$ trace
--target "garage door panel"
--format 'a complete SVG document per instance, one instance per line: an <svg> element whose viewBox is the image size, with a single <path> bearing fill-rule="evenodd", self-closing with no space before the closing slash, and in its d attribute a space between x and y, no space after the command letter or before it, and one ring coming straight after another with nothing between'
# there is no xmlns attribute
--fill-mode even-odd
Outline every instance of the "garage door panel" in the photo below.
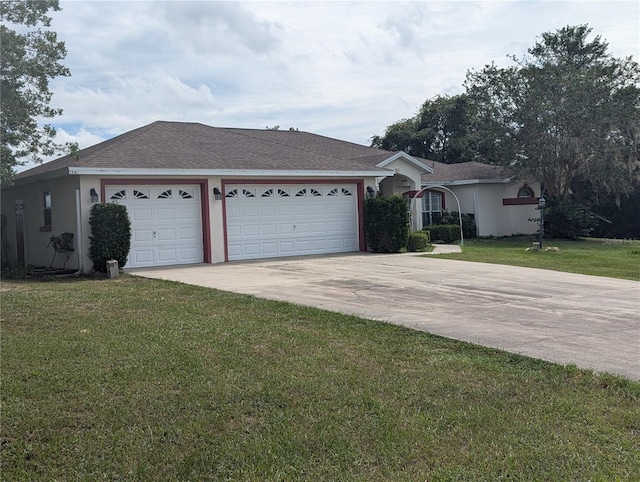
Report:
<svg viewBox="0 0 640 482"><path fill-rule="evenodd" d="M273 218L275 219L277 215L277 211L275 206L261 206L260 209L260 217L263 218Z"/></svg>
<svg viewBox="0 0 640 482"><path fill-rule="evenodd" d="M171 241L175 241L176 239L176 234L175 229L157 229L156 234L158 241L162 242Z"/></svg>
<svg viewBox="0 0 640 482"><path fill-rule="evenodd" d="M243 195L248 186L236 185L226 185L225 190L227 252L229 260L333 252L356 251L359 244L358 239L357 202L354 185L318 185L308 184L280 186L273 184L255 188L256 198Z"/></svg>
<svg viewBox="0 0 640 482"><path fill-rule="evenodd" d="M148 242L152 242L153 240L153 231L151 230L135 230L132 234L132 241L137 242L135 243Z"/></svg>
<svg viewBox="0 0 640 482"><path fill-rule="evenodd" d="M196 229L192 227L184 227L179 229L179 241L199 241L201 233Z"/></svg>
<svg viewBox="0 0 640 482"><path fill-rule="evenodd" d="M230 205L232 204L228 202L226 206L226 213L227 219L240 219L241 217L240 206L236 206Z"/></svg>
<svg viewBox="0 0 640 482"><path fill-rule="evenodd" d="M278 228L277 224L273 223L274 224L262 224L261 227L261 235L266 236L273 236L278 234Z"/></svg>
<svg viewBox="0 0 640 482"><path fill-rule="evenodd" d="M193 248L186 248L178 250L180 254L180 258L186 263L197 263L201 262L200 259L200 250Z"/></svg>
<svg viewBox="0 0 640 482"><path fill-rule="evenodd" d="M138 249L133 254L133 261L130 256L128 261L132 261L139 265L141 264L152 263L154 259L153 252L152 250L144 250Z"/></svg>
<svg viewBox="0 0 640 482"><path fill-rule="evenodd" d="M161 222L164 221L172 221L176 220L176 216L175 209L173 208L160 208L156 209L156 220Z"/></svg>
<svg viewBox="0 0 640 482"><path fill-rule="evenodd" d="M308 216L310 213L310 206L303 204L299 204L301 205L296 205L294 208L294 215L297 216Z"/></svg>
<svg viewBox="0 0 640 482"><path fill-rule="evenodd" d="M285 235L289 236L294 234L295 230L294 229L294 225L290 223L282 223L280 224L279 225L279 231L280 235Z"/></svg>
<svg viewBox="0 0 640 482"><path fill-rule="evenodd" d="M259 215L259 208L256 206L243 206L242 209L242 216L245 218L257 218Z"/></svg>
<svg viewBox="0 0 640 482"><path fill-rule="evenodd" d="M276 242L264 242L262 245L262 254L266 256L277 254L278 250L278 243Z"/></svg>
<svg viewBox="0 0 640 482"><path fill-rule="evenodd" d="M278 254L287 255L294 254L295 252L295 242L291 240L284 240L279 243L279 249L280 253Z"/></svg>
<svg viewBox="0 0 640 482"><path fill-rule="evenodd" d="M288 217L293 216L294 212L294 206L290 205L281 204L277 206L278 216L282 217L284 216Z"/></svg>
<svg viewBox="0 0 640 482"><path fill-rule="evenodd" d="M177 259L176 248L168 248L162 249L162 248L158 250L158 257L160 262L171 263L176 263L178 258Z"/></svg>
<svg viewBox="0 0 640 482"><path fill-rule="evenodd" d="M153 220L153 214L152 209L148 208L134 208L130 209L127 207L129 214L130 220L133 222L145 221L149 221Z"/></svg>
<svg viewBox="0 0 640 482"><path fill-rule="evenodd" d="M189 222L196 221L200 219L201 215L199 208L199 206L195 206L199 209L194 209L194 206L188 208L180 208L178 211L178 219L182 222Z"/></svg>
<svg viewBox="0 0 640 482"><path fill-rule="evenodd" d="M260 226L257 224L253 224L249 225L245 225L244 227L243 234L245 236L253 237L261 235L260 234Z"/></svg>
<svg viewBox="0 0 640 482"><path fill-rule="evenodd" d="M260 244L256 243L248 243L244 245L244 253L242 254L249 256L256 255L260 255Z"/></svg>

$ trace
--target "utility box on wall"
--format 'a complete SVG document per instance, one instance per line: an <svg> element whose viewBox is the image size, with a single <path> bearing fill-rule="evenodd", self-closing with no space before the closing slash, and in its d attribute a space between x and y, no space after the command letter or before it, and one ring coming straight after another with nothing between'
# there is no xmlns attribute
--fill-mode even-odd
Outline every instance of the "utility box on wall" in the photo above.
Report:
<svg viewBox="0 0 640 482"><path fill-rule="evenodd" d="M107 262L106 260L107 274L108 278L114 278L118 277L119 271L118 263L117 260L108 260Z"/></svg>

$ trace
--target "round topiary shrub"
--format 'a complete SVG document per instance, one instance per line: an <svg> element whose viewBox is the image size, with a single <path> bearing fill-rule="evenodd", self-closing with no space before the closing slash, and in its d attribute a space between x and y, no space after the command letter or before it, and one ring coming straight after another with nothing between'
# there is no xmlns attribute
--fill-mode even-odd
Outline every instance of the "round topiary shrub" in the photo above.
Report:
<svg viewBox="0 0 640 482"><path fill-rule="evenodd" d="M429 243L429 236L427 232L421 231L417 231L409 234L407 247L410 252L415 252L424 251L427 247Z"/></svg>
<svg viewBox="0 0 640 482"><path fill-rule="evenodd" d="M129 216L125 206L111 203L102 203L92 205L89 222L91 229L89 256L93 263L93 270L100 272L106 272L106 261L111 260L116 260L119 267L125 267L130 249L131 241L131 225Z"/></svg>

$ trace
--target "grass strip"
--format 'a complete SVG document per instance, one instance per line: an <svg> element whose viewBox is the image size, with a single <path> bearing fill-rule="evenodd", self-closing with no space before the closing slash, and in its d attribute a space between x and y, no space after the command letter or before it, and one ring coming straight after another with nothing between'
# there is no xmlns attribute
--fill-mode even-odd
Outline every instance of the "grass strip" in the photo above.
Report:
<svg viewBox="0 0 640 482"><path fill-rule="evenodd" d="M192 286L127 276L112 280L81 279L49 282L10 281L2 283L2 432L0 441L3 480L330 480L353 481L424 480L637 480L640 476L640 384L620 377L566 367L351 316Z"/></svg>
<svg viewBox="0 0 640 482"><path fill-rule="evenodd" d="M454 253L438 255L440 258L536 268L575 273L640 281L640 241L620 242L610 242L600 239L563 240L545 240L544 247L558 247L560 252L534 251L525 251L526 247L532 247L532 237L510 237L508 238L474 238L466 240L461 253Z"/></svg>

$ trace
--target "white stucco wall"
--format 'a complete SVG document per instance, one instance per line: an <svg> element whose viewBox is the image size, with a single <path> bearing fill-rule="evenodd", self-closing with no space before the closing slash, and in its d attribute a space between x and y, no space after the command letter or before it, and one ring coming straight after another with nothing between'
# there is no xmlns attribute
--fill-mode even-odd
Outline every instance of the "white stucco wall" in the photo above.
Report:
<svg viewBox="0 0 640 482"><path fill-rule="evenodd" d="M538 228L537 224L527 220L538 216L535 204L515 205L503 205L503 199L512 199L517 198L518 189L524 184L517 182L513 183L473 183L457 185L447 185L456 195L460 202L462 214L474 214L478 236L507 236L521 234L534 234ZM458 211L456 199L448 192L444 191L445 195L445 210L450 211ZM535 183L529 183L536 195L539 195L539 185Z"/></svg>

